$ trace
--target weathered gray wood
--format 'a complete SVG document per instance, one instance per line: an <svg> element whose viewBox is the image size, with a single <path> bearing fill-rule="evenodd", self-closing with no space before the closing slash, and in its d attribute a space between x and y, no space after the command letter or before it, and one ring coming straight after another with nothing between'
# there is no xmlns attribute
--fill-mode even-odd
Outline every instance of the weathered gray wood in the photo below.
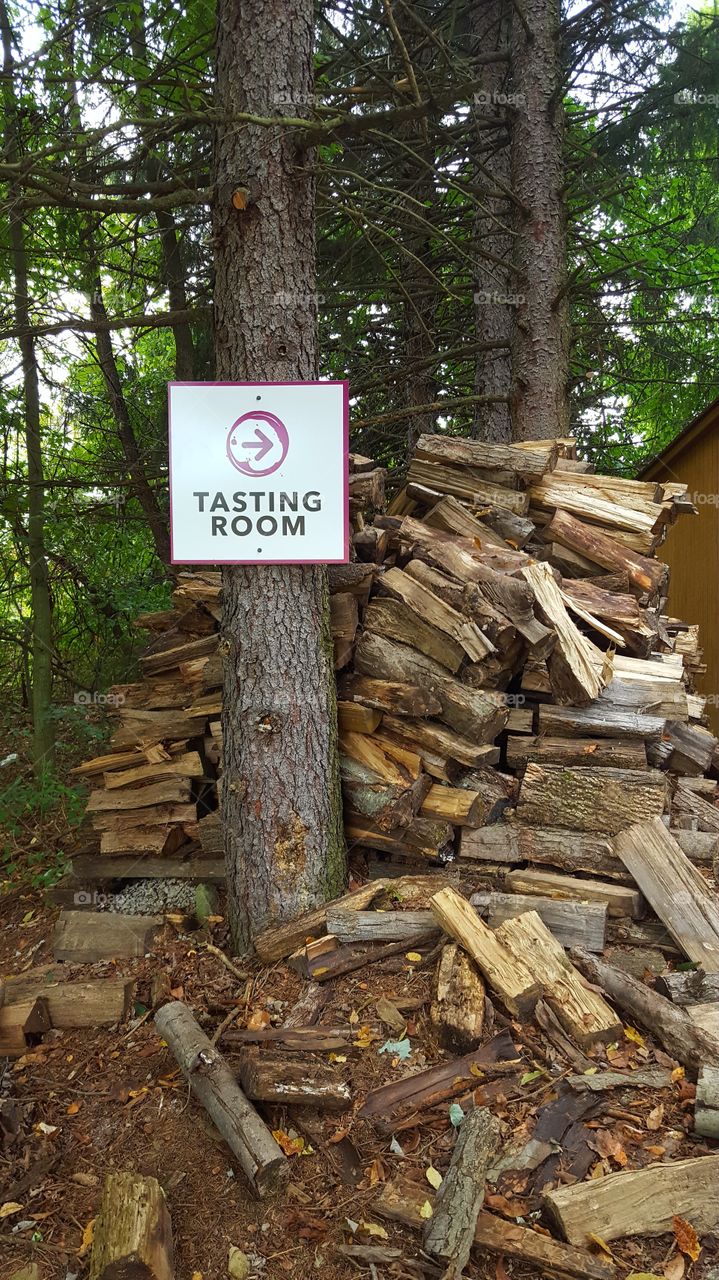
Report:
<svg viewBox="0 0 719 1280"><path fill-rule="evenodd" d="M443 946L436 970L430 1016L439 1041L443 1047L459 1053L466 1053L480 1044L484 1028L487 1002L485 985L477 968L469 956L455 942Z"/></svg>
<svg viewBox="0 0 719 1280"><path fill-rule="evenodd" d="M318 936L327 932L326 919L328 904L323 904L293 921L266 929L255 938L255 949L260 959L265 963L270 963L288 956L310 936ZM336 900L332 905L336 908L340 907L350 910L359 910L368 905L384 887L382 880L376 880Z"/></svg>
<svg viewBox="0 0 719 1280"><path fill-rule="evenodd" d="M162 1188L156 1179L131 1172L113 1172L106 1175L100 1211L95 1223L89 1280L132 1280L136 1276L146 1280L174 1280L175 1272L171 1221Z"/></svg>
<svg viewBox="0 0 719 1280"><path fill-rule="evenodd" d="M624 1170L604 1177L550 1191L543 1199L544 1206L569 1241L576 1245L587 1244L591 1235L609 1241L629 1236L659 1235L672 1230L674 1216L688 1220L699 1234L713 1231L719 1222L719 1154L662 1164L654 1164L641 1170Z"/></svg>
<svg viewBox="0 0 719 1280"><path fill-rule="evenodd" d="M603 876L627 878L624 867L613 851L613 836L550 826L526 826L518 823L496 822L478 830L467 829L462 831L460 839L460 858L469 861L513 864L528 862L586 872Z"/></svg>
<svg viewBox="0 0 719 1280"><path fill-rule="evenodd" d="M570 951L570 957L585 977L592 983L602 988L610 1000L651 1032L678 1061L695 1073L704 1064L719 1065L719 1042L694 1024L685 1011L673 1005L669 1000L630 974L606 963L582 949L575 948Z"/></svg>
<svg viewBox="0 0 719 1280"><path fill-rule="evenodd" d="M93 963L98 960L107 960L117 958L136 958L144 955L150 950L153 939L164 923L160 917L132 915L106 912L88 912L80 910L62 911L57 921L53 938L53 953L55 960L76 963Z"/></svg>
<svg viewBox="0 0 719 1280"><path fill-rule="evenodd" d="M651 1067L634 1071L602 1071L595 1074L571 1075L567 1076L567 1082L570 1087L580 1092L602 1093L615 1088L670 1088L672 1083L672 1074L669 1069L662 1067Z"/></svg>
<svg viewBox="0 0 719 1280"><path fill-rule="evenodd" d="M275 1056L264 1051L244 1049L239 1060L239 1080L245 1095L252 1100L285 1105L318 1107L332 1111L343 1111L351 1105L352 1097L349 1085L328 1066L311 1058L301 1059L291 1058L286 1054Z"/></svg>
<svg viewBox="0 0 719 1280"><path fill-rule="evenodd" d="M670 827L671 833L689 860L698 865L711 865L719 853L719 834L715 833Z"/></svg>
<svg viewBox="0 0 719 1280"><path fill-rule="evenodd" d="M530 763L527 767L521 787L517 815L519 820L528 825L549 824L587 831L616 833L635 823L663 813L667 795L667 783L663 774L650 770L625 770L606 768L543 766Z"/></svg>
<svg viewBox="0 0 719 1280"><path fill-rule="evenodd" d="M10 1006L39 997L45 1002L52 1027L60 1029L107 1026L122 1021L130 1012L135 984L131 978L104 978L87 981L68 982L60 965L45 965L7 978L5 982L5 1005Z"/></svg>
<svg viewBox="0 0 719 1280"><path fill-rule="evenodd" d="M233 1074L224 1059L201 1030L187 1006L178 1000L162 1006L155 1015L155 1024L158 1032L166 1042L191 1090L206 1110L239 1162L248 1179L260 1196L280 1188L287 1180L289 1173L288 1161L268 1129L236 1082Z"/></svg>
<svg viewBox="0 0 719 1280"><path fill-rule="evenodd" d="M702 1029L719 1041L719 1000L691 1005L687 1007L687 1012L694 1024Z"/></svg>
<svg viewBox="0 0 719 1280"><path fill-rule="evenodd" d="M694 1117L694 1124L695 1132L702 1136L719 1140L719 1068L705 1065L700 1069L697 1081Z"/></svg>
<svg viewBox="0 0 719 1280"><path fill-rule="evenodd" d="M341 943L364 942L391 942L414 937L423 932L430 932L435 926L434 916L430 910L420 911L355 911L331 904L327 908L327 933L334 934Z"/></svg>
<svg viewBox="0 0 719 1280"><path fill-rule="evenodd" d="M530 737L509 737L507 741L507 764L514 768L520 768L530 761L541 764L584 765L591 763L592 767L610 767L632 769L647 768L646 750L643 742L609 738L587 737L555 737L542 735Z"/></svg>
<svg viewBox="0 0 719 1280"><path fill-rule="evenodd" d="M680 815L696 819L696 825L699 831L719 834L719 809L701 796L686 788L680 782L674 794L671 805L672 825Z"/></svg>
<svg viewBox="0 0 719 1280"><path fill-rule="evenodd" d="M693 971L665 973L657 979L657 987L665 995L671 999L674 1004L684 1007L695 1004L719 1000L719 973L715 972L706 973L702 968Z"/></svg>
<svg viewBox="0 0 719 1280"><path fill-rule="evenodd" d="M606 903L565 901L517 892L480 892L472 895L470 902L482 914L488 913L488 923L491 928L496 928L506 920L517 917L527 911L536 911L563 947L582 946L590 951L601 953L604 949L607 912Z"/></svg>
<svg viewBox="0 0 719 1280"><path fill-rule="evenodd" d="M477 1221L484 1199L486 1169L499 1140L499 1123L486 1108L478 1107L467 1113L458 1131L449 1168L438 1191L432 1216L428 1221L424 1234L424 1249L446 1263L445 1280L459 1280L469 1259L475 1236Z"/></svg>
<svg viewBox="0 0 719 1280"><path fill-rule="evenodd" d="M604 706L596 702L584 707L543 705L539 709L539 733L590 738L595 737L605 738L650 740L660 738L665 730L666 720L661 716ZM592 759L594 766L599 762Z"/></svg>
<svg viewBox="0 0 719 1280"><path fill-rule="evenodd" d="M598 902L605 904L609 916L640 918L645 914L645 904L641 894L633 888L614 883L560 874L542 869L529 868L509 872L506 878L507 885L513 892L529 894L536 893L541 896L568 900L580 903Z"/></svg>
<svg viewBox="0 0 719 1280"><path fill-rule="evenodd" d="M704 879L692 864L659 818L633 826L618 834L615 843L616 852L673 938L691 960L701 964L706 972L719 972L719 908Z"/></svg>

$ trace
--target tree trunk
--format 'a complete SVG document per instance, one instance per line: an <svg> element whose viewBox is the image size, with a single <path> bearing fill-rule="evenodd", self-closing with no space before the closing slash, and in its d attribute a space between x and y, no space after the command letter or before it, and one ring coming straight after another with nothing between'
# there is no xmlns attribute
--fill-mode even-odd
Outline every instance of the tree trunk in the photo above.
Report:
<svg viewBox="0 0 719 1280"><path fill-rule="evenodd" d="M505 121L509 111L503 99L508 90L507 63L487 63L482 70L482 87L475 97L476 108L483 118L489 115L497 116L497 129L490 133L484 130L477 132L475 144L478 153L476 182L480 188L489 188L492 194L483 196L474 221L474 237L477 254L474 300L476 339L484 348L477 353L475 369L475 394L506 396L506 400L476 406L473 434L475 438L497 443L509 443L511 439L509 399L511 388L511 366L510 349L515 312L513 276L511 272L512 249L511 204L506 194L511 186L510 157ZM473 4L470 18L472 45L477 54L501 49L508 45L511 7L503 0L490 0L483 4Z"/></svg>
<svg viewBox="0 0 719 1280"><path fill-rule="evenodd" d="M319 566L240 566L223 571L225 678L223 709L224 782L222 796L231 929L236 950L246 951L254 934L265 924L292 918L340 892L346 877L337 745L336 702L326 569ZM216 137L214 227L215 259L215 350L217 379L309 380L317 377L315 235L315 196L311 154L297 154L290 136L275 129L219 123ZM217 107L222 116L241 111L275 116L279 101L291 103L290 115L306 114L312 90L313 8L311 0L290 0L283 6L269 6L261 0L219 0L217 32ZM235 209L232 196L239 186L250 192L247 208Z"/></svg>
<svg viewBox="0 0 719 1280"><path fill-rule="evenodd" d="M522 207L517 213L515 248L516 287L521 300L516 312L512 350L512 426L514 439L550 438L568 434L568 316L566 290L566 212L564 200L563 117L559 38L560 0L525 0L514 12L512 24L511 59L514 103L511 151L512 190Z"/></svg>
<svg viewBox="0 0 719 1280"><path fill-rule="evenodd" d="M22 192L18 185L12 184L8 193L10 244L14 286L15 323L21 332L19 343L22 363L28 486L27 548L29 564L32 622L32 676L33 760L35 771L39 774L51 765L54 748L54 732L49 714L52 697L52 603L45 547L45 484L42 451L41 415L38 369L34 339L31 335L27 254L24 234ZM13 34L4 0L0 0L0 23L3 51L3 92L5 115L5 158L8 164L17 163L20 155L18 106L14 88Z"/></svg>

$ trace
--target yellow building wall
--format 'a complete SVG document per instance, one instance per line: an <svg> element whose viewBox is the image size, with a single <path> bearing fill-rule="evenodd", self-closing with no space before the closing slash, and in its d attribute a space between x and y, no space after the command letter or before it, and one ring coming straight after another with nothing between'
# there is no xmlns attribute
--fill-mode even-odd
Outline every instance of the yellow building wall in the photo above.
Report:
<svg viewBox="0 0 719 1280"><path fill-rule="evenodd" d="M659 557L671 567L668 613L674 617L699 626L707 672L697 682L698 691L708 696L707 712L713 732L719 737L719 419L691 439L674 457L665 462L659 459L643 475L643 479L672 480L687 484L698 511L698 516L681 516L669 530L666 541L659 551Z"/></svg>

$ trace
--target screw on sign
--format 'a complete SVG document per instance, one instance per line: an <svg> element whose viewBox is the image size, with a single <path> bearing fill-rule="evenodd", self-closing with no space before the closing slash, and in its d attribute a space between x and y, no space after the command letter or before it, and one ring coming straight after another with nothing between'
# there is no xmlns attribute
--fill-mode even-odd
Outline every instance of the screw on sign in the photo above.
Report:
<svg viewBox="0 0 719 1280"><path fill-rule="evenodd" d="M245 476L260 477L271 475L281 467L289 449L289 438L287 430L283 423L276 415L264 410L258 411L253 410L239 417L231 428L227 438L227 456L234 467ZM261 465L269 456L270 460L266 467Z"/></svg>

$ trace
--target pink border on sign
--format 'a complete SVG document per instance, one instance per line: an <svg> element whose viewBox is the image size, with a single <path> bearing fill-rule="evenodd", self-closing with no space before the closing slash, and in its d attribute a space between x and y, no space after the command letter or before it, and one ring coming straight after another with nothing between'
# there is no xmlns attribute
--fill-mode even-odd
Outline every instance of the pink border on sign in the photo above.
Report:
<svg viewBox="0 0 719 1280"><path fill-rule="evenodd" d="M260 564L273 565L339 564L349 563L350 555L349 502L349 380L323 380L276 382L226 381L178 381L168 382L168 479L170 506L170 564L225 565ZM219 386L227 387L324 386L343 386L343 450L344 558L320 560L313 559L279 560L176 560L174 556L173 539L172 494L172 419L171 390L175 387L192 386L196 387Z"/></svg>

